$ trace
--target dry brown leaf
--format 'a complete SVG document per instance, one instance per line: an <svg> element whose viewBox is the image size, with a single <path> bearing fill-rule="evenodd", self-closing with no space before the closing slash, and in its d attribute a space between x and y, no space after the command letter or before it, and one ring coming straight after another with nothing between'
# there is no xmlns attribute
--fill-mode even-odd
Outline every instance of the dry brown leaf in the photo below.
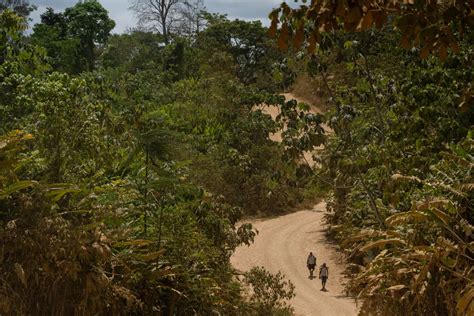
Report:
<svg viewBox="0 0 474 316"><path fill-rule="evenodd" d="M468 312L470 310L474 310L474 289L472 286L470 289L466 291L464 295L459 299L457 306L457 314L460 316L469 315Z"/></svg>
<svg viewBox="0 0 474 316"><path fill-rule="evenodd" d="M27 287L27 281L25 272L23 268L19 263L16 263L14 264L15 272L17 276L20 280L22 284L26 287Z"/></svg>
<svg viewBox="0 0 474 316"><path fill-rule="evenodd" d="M390 244L396 245L395 244L401 245L405 245L405 243L403 240L396 238L392 238L394 239L390 239L378 240L365 245L359 249L360 252L364 252L370 250L374 248L378 248L383 247L389 244Z"/></svg>
<svg viewBox="0 0 474 316"><path fill-rule="evenodd" d="M400 45L406 50L407 50L411 49L412 45L410 40L409 40L408 36L403 36L401 40L401 41Z"/></svg>
<svg viewBox="0 0 474 316"><path fill-rule="evenodd" d="M278 42L278 45L281 50L286 51L288 48L287 39L288 41L289 33L289 27L287 22L284 22L282 26Z"/></svg>
<svg viewBox="0 0 474 316"><path fill-rule="evenodd" d="M372 25L374 21L373 14L372 16L372 11L368 11L362 20L361 26L361 30L365 30L369 29Z"/></svg>
<svg viewBox="0 0 474 316"><path fill-rule="evenodd" d="M428 219L427 215L423 213L415 211L408 211L410 212L405 212L397 214L391 216L386 219L386 223L390 226L393 226L406 223L409 222L414 222L416 223L424 221Z"/></svg>
<svg viewBox="0 0 474 316"><path fill-rule="evenodd" d="M432 45L426 44L425 44L421 50L420 53L420 58L422 59L426 59L429 55L432 49Z"/></svg>
<svg viewBox="0 0 474 316"><path fill-rule="evenodd" d="M450 205L451 202L449 200L441 199L435 199L433 200L424 202L416 205L416 210L420 211L424 211L431 208L437 208L444 207L448 205Z"/></svg>
<svg viewBox="0 0 474 316"><path fill-rule="evenodd" d="M439 48L438 55L441 61L445 61L447 59L448 55L447 48L445 44L443 43L441 43Z"/></svg>
<svg viewBox="0 0 474 316"><path fill-rule="evenodd" d="M388 288L387 289L387 290L392 291L398 291L403 289L407 287L406 286L401 284L399 285L392 286Z"/></svg>
<svg viewBox="0 0 474 316"><path fill-rule="evenodd" d="M294 45L295 49L299 50L304 40L304 25L302 24L297 30L294 37Z"/></svg>

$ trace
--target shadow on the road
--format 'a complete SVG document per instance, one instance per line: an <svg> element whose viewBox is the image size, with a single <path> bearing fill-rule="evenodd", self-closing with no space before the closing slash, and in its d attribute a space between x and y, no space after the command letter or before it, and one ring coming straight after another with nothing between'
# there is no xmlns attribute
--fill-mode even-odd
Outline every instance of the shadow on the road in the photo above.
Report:
<svg viewBox="0 0 474 316"><path fill-rule="evenodd" d="M311 230L313 231L308 231L305 233L310 234L314 234L323 233L326 231L322 230Z"/></svg>
<svg viewBox="0 0 474 316"><path fill-rule="evenodd" d="M333 296L334 298L341 299L353 299L355 298L350 296L344 295L337 295Z"/></svg>

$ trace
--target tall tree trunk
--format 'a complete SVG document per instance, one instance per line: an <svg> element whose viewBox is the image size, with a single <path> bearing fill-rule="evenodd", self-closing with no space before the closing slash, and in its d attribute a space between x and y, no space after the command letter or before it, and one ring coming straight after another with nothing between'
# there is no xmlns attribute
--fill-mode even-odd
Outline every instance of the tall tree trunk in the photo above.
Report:
<svg viewBox="0 0 474 316"><path fill-rule="evenodd" d="M88 71L93 71L95 68L95 46L93 42L91 40L87 45L87 49L86 47L87 53L87 61Z"/></svg>
<svg viewBox="0 0 474 316"><path fill-rule="evenodd" d="M169 40L169 36L167 27L165 23L163 23L162 32L162 36L163 34L165 44L168 45L170 41Z"/></svg>

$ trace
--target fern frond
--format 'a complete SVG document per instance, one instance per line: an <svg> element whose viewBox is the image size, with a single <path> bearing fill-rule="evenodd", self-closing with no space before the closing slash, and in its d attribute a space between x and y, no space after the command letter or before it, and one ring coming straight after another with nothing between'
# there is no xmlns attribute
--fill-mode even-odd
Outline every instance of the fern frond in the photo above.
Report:
<svg viewBox="0 0 474 316"><path fill-rule="evenodd" d="M415 176L406 176L399 174L395 174L393 175L392 176L392 180L396 181L397 182L404 182L402 181L410 182L423 183L423 180Z"/></svg>
<svg viewBox="0 0 474 316"><path fill-rule="evenodd" d="M472 168L474 167L474 163L471 162L457 155L452 154L452 153L445 152L441 153L441 154L446 160L454 162L468 168Z"/></svg>
<svg viewBox="0 0 474 316"><path fill-rule="evenodd" d="M387 218L386 221L387 225L392 226L392 227L398 225L407 223L412 222L416 223L426 221L429 217L425 214L421 212L417 211L408 211L410 212L405 212L393 215Z"/></svg>
<svg viewBox="0 0 474 316"><path fill-rule="evenodd" d="M449 185L443 184L445 183L438 183L433 186L436 187L437 187L443 190L444 191L448 192L455 196L456 198L461 199L465 199L467 196L464 192L457 189Z"/></svg>
<svg viewBox="0 0 474 316"><path fill-rule="evenodd" d="M473 315L474 313L474 285L472 282L471 284L466 290L463 295L459 300L457 306L457 313L459 316L464 315Z"/></svg>
<svg viewBox="0 0 474 316"><path fill-rule="evenodd" d="M420 211L424 211L428 209L435 208L443 208L451 205L452 203L451 201L444 199L433 199L435 200L428 201L421 203L415 204L413 207L414 210Z"/></svg>
<svg viewBox="0 0 474 316"><path fill-rule="evenodd" d="M390 244L393 245L406 245L406 243L402 240L397 238L393 238L391 239L377 240L377 241L367 244L359 249L360 252L365 252L371 250L375 248L381 248L385 246Z"/></svg>
<svg viewBox="0 0 474 316"><path fill-rule="evenodd" d="M474 183L468 183L464 184L458 186L460 187L458 187L460 191L464 193L465 192L470 192L474 191Z"/></svg>

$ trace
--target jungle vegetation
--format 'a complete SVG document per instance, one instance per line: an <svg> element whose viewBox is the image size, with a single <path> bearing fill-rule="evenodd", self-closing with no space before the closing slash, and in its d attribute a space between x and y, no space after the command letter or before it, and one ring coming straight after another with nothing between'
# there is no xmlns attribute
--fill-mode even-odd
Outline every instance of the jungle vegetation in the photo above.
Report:
<svg viewBox="0 0 474 316"><path fill-rule="evenodd" d="M472 1L312 1L295 10L284 4L269 15L273 23L268 30L259 22L246 22L204 12L201 1L175 8L174 14L190 18L186 24L168 24L164 18L155 26L137 28L124 34L110 34L115 24L97 0L86 0L60 13L49 8L29 33L27 17L33 6L18 7L10 0L0 5L0 298L0 314L13 315L125 314L130 315L287 315L292 313L285 300L293 297L293 286L280 274L272 275L259 267L239 276L228 261L236 246L251 243L257 231L240 221L244 216L285 213L303 200L324 194L328 202L328 233L348 255L350 283L347 290L359 299L362 315L470 315L474 313L473 111L474 51ZM307 105L286 101L279 94L305 72L328 111L324 116L306 113ZM255 106L263 104L280 105L281 114L275 121ZM302 153L324 144L324 148L313 151L317 164L312 168L301 161ZM269 136L285 126L282 143L273 142ZM134 1L138 15L141 11L141 1ZM323 121L332 129L324 132Z"/></svg>
<svg viewBox="0 0 474 316"><path fill-rule="evenodd" d="M290 71L283 72L284 55L266 35L266 29L258 22L229 21L225 16L202 13L206 28L186 35L174 34L167 39L160 34L142 29L119 35L110 33L115 24L98 1L83 1L61 13L49 8L30 32L26 32L27 18L9 9L0 11L0 312L4 315L157 315L221 315L290 313L291 308L282 300L294 296L292 286L280 275L272 275L259 267L241 276L230 266L229 257L238 245L250 243L257 232L250 225L238 223L242 216L283 212L303 199L304 181L296 176L297 164L282 161L283 147L269 139L269 134L277 130L278 124L253 106L273 98L281 85L292 78ZM257 295L246 294L251 287Z"/></svg>
<svg viewBox="0 0 474 316"><path fill-rule="evenodd" d="M474 39L473 35L474 19L472 1L369 1L302 1L302 6L293 10L285 2L271 13L272 24L269 34L277 38L280 49L298 51L329 110L325 119L332 130L327 139L325 149L316 154L320 164L314 171L327 188L329 235L337 240L350 261L348 289L359 299L361 315L472 315L474 311L474 214L473 206L474 124Z"/></svg>

